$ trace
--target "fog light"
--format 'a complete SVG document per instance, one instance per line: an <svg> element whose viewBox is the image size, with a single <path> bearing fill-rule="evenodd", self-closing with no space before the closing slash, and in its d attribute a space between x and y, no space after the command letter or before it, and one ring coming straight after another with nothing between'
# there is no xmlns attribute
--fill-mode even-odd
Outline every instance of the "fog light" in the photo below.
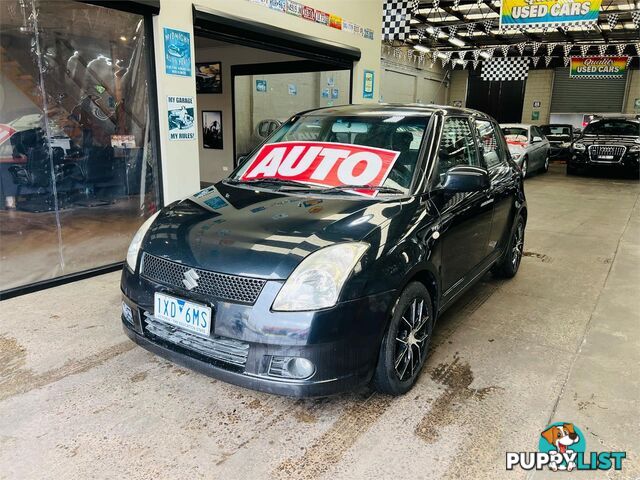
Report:
<svg viewBox="0 0 640 480"><path fill-rule="evenodd" d="M122 314L126 321L127 321L132 324L134 323L132 310L123 300L122 305Z"/></svg>
<svg viewBox="0 0 640 480"><path fill-rule="evenodd" d="M272 357L268 372L269 376L301 380L311 377L315 372L315 367L313 363L305 358L291 357L283 357L275 356Z"/></svg>

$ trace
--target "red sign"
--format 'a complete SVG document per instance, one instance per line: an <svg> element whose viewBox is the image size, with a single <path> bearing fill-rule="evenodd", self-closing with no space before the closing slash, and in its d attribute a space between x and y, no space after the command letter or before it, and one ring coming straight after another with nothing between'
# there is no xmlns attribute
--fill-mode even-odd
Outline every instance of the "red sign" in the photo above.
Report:
<svg viewBox="0 0 640 480"><path fill-rule="evenodd" d="M0 144L4 143L7 140L16 132L11 126L4 124L0 124Z"/></svg>
<svg viewBox="0 0 640 480"><path fill-rule="evenodd" d="M306 19L311 21L315 21L315 9L311 7L307 6L303 6L302 11L302 17Z"/></svg>
<svg viewBox="0 0 640 480"><path fill-rule="evenodd" d="M322 24L327 25L329 24L329 14L319 10L315 10L315 21Z"/></svg>
<svg viewBox="0 0 640 480"><path fill-rule="evenodd" d="M384 183L400 153L385 149L349 144L317 142L284 142L264 145L241 177L241 181L264 178L276 178L329 187L345 185L365 185L380 186ZM369 190L358 190L362 195L375 196L376 192Z"/></svg>

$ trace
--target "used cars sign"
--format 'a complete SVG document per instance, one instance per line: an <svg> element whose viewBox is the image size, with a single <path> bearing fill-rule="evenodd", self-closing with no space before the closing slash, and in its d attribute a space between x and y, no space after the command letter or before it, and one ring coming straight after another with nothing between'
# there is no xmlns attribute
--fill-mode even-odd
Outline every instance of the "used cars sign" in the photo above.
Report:
<svg viewBox="0 0 640 480"><path fill-rule="evenodd" d="M380 186L384 183L400 153L396 151L359 145L321 142L284 142L280 143L267 144L262 147L242 176L240 180L249 180L265 178L276 178L296 181L328 187L347 185L357 185ZM365 195L374 196L376 192L360 190Z"/></svg>

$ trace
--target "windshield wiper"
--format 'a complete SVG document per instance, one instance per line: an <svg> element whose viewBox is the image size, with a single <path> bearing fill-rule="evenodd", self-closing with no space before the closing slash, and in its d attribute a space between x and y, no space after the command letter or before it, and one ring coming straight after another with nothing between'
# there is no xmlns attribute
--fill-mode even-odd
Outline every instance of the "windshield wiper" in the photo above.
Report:
<svg viewBox="0 0 640 480"><path fill-rule="evenodd" d="M306 187L310 186L306 183L298 181L276 178L257 178L253 179L242 180L234 179L228 179L223 182L230 185L241 185L245 184L254 185L266 185L287 186L291 186L299 188L302 187Z"/></svg>
<svg viewBox="0 0 640 480"><path fill-rule="evenodd" d="M317 189L320 193L329 193L338 192L346 190L373 190L381 193L402 194L406 193L401 190L396 188L385 186L361 185L341 185L337 186Z"/></svg>

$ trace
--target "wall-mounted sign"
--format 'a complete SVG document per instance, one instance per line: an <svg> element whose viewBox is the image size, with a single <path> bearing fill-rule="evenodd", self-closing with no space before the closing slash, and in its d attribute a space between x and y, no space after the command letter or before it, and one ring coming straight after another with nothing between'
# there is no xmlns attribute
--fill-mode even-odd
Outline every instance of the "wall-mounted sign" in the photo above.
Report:
<svg viewBox="0 0 640 480"><path fill-rule="evenodd" d="M364 70L363 91L363 99L373 99L374 95L374 81L375 75L374 71L370 70Z"/></svg>
<svg viewBox="0 0 640 480"><path fill-rule="evenodd" d="M623 79L626 71L628 57L624 56L618 57L571 57L570 78L577 78L592 79L613 78Z"/></svg>
<svg viewBox="0 0 640 480"><path fill-rule="evenodd" d="M329 98L330 96L330 89L328 88L323 88L321 93L321 97L324 98Z"/></svg>
<svg viewBox="0 0 640 480"><path fill-rule="evenodd" d="M532 111L531 120L535 120L535 121L539 120L540 116L540 112L538 111Z"/></svg>
<svg viewBox="0 0 640 480"><path fill-rule="evenodd" d="M193 97L168 96L168 118L169 140L194 140L196 135L195 124L195 103Z"/></svg>
<svg viewBox="0 0 640 480"><path fill-rule="evenodd" d="M455 100L452 102L452 106L457 108L461 108L463 102L460 100Z"/></svg>
<svg viewBox="0 0 640 480"><path fill-rule="evenodd" d="M601 0L538 0L533 2L529 0L502 0L500 15L500 27L510 29L508 28L556 27L564 25L579 25L592 24L597 22L601 4Z"/></svg>
<svg viewBox="0 0 640 480"><path fill-rule="evenodd" d="M298 95L297 94L297 85L295 84L288 84L288 94L294 96Z"/></svg>
<svg viewBox="0 0 640 480"><path fill-rule="evenodd" d="M339 90L338 88L335 88L331 89L331 98L334 99L338 99L339 97Z"/></svg>
<svg viewBox="0 0 640 480"><path fill-rule="evenodd" d="M267 82L266 80L262 80L258 79L260 80L256 80L256 91L259 92L263 93L267 91Z"/></svg>
<svg viewBox="0 0 640 480"><path fill-rule="evenodd" d="M540 108L541 106L541 102L539 101L533 101L533 108Z"/></svg>
<svg viewBox="0 0 640 480"><path fill-rule="evenodd" d="M191 56L190 33L164 27L164 46L165 68L167 74L173 75L190 77L192 73L191 60Z"/></svg>

